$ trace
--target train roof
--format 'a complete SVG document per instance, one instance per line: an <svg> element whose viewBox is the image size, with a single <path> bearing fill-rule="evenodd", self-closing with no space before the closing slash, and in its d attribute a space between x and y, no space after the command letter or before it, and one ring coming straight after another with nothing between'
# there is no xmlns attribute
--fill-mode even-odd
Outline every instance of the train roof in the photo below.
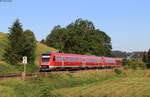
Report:
<svg viewBox="0 0 150 97"><path fill-rule="evenodd" d="M100 56L90 55L86 55L74 54L63 53L51 52L45 52L47 53L42 53L42 55L47 55L52 54L58 56L67 56L74 57L72 56L85 57L91 57L95 58Z"/></svg>
<svg viewBox="0 0 150 97"><path fill-rule="evenodd" d="M100 56L90 55L85 55L75 54L65 53L51 52L44 52L46 53L42 53L42 55L48 55L52 54L58 56L62 56L75 57L73 56L82 57L91 58L95 58L104 57L105 59L109 59L122 60L121 58L117 58L109 57Z"/></svg>

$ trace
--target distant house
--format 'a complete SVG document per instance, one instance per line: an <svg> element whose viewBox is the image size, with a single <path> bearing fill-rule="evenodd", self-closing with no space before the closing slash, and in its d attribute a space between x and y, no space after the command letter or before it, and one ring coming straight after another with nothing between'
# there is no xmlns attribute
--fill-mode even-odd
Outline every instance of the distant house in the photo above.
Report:
<svg viewBox="0 0 150 97"><path fill-rule="evenodd" d="M128 57L127 55L127 59L137 60L138 61L142 61L142 56L143 52L135 52L131 53Z"/></svg>

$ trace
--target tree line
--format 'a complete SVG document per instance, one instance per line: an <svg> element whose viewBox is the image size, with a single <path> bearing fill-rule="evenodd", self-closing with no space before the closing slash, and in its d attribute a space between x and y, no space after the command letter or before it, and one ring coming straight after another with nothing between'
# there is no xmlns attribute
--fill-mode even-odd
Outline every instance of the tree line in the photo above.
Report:
<svg viewBox="0 0 150 97"><path fill-rule="evenodd" d="M111 39L105 32L95 28L94 24L90 21L79 18L75 21L71 23L65 27L61 27L60 25L55 26L50 33L46 38L44 41L44 38L41 42L51 47L53 47L57 49L61 52L68 53L85 54L90 55L105 56L109 56L113 55L111 53L112 46L111 43Z"/></svg>
<svg viewBox="0 0 150 97"><path fill-rule="evenodd" d="M107 56L111 56L112 55L111 52L112 47L111 43L111 39L105 32L95 28L94 24L90 21L79 18L75 21L71 23L65 27L61 27L60 25L55 26L45 40L43 39L41 42L51 47L53 47L57 49L61 52L68 53L85 54L90 55ZM9 32L8 39L9 41L7 46L5 50L4 56L4 60L9 63L14 65L22 63L22 60L23 56L27 56L29 65L30 64L34 64L35 59L36 39L34 33L30 30L23 30L22 25L19 20L18 18L9 28Z"/></svg>

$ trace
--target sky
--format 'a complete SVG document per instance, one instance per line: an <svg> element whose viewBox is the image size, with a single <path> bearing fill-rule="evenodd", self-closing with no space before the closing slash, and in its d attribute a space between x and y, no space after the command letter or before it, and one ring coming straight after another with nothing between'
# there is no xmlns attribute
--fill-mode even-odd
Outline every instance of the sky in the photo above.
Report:
<svg viewBox="0 0 150 97"><path fill-rule="evenodd" d="M8 29L17 18L19 19L23 26L24 30L28 29L32 30L35 34L37 40L39 41L44 38L50 33L54 26L59 25L63 27L67 26L69 24L79 18L86 19L93 22L96 28L101 30L105 32L111 37L113 50L118 50L131 52L132 51L147 51L150 47L150 43L149 45L150 39L150 0L0 0L0 32L2 32L9 33ZM4 1L12 1L10 2L2 2Z"/></svg>

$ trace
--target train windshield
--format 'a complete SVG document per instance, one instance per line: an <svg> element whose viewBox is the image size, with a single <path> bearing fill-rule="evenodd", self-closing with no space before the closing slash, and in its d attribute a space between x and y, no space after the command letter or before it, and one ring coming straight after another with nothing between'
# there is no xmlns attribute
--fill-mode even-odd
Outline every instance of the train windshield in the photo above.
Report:
<svg viewBox="0 0 150 97"><path fill-rule="evenodd" d="M42 62L49 62L50 58L42 58Z"/></svg>
<svg viewBox="0 0 150 97"><path fill-rule="evenodd" d="M49 62L50 60L50 54L42 54L42 62Z"/></svg>

